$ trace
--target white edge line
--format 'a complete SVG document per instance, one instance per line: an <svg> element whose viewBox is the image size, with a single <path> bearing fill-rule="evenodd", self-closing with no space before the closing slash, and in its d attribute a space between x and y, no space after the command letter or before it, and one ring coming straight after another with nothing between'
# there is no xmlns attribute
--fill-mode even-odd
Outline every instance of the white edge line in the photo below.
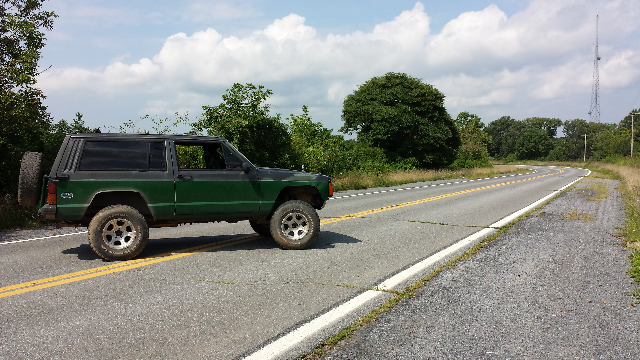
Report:
<svg viewBox="0 0 640 360"><path fill-rule="evenodd" d="M303 325L245 358L251 360L273 359L301 342L308 337L318 332L325 327L336 321L365 303L384 293L379 291L368 290L345 303L335 308L315 319ZM455 252L468 246L475 241L497 231L497 228L502 227L543 203L590 174L589 169L587 175L581 177L522 209L515 212L485 228L465 238L422 261L380 283L376 288L382 290L389 290Z"/></svg>
<svg viewBox="0 0 640 360"><path fill-rule="evenodd" d="M363 293L317 318L305 324L293 331L273 342L256 352L245 358L249 360L259 360L272 359L280 355L292 347L298 344L306 338L339 319L343 317L355 309L361 306L365 303L385 293L378 291L368 290Z"/></svg>
<svg viewBox="0 0 640 360"><path fill-rule="evenodd" d="M524 208L517 211L492 224L487 228L481 230L465 238L422 261L397 274L379 284L377 288L384 290L391 290L396 286L418 273L459 250L468 246L478 239L485 237L494 232L499 228L505 226L522 215L538 206L556 195L583 178L581 177L572 182L542 198ZM590 172L584 176L589 176Z"/></svg>
<svg viewBox="0 0 640 360"><path fill-rule="evenodd" d="M55 235L51 236L36 238L19 240L11 241L0 241L0 245L17 243L33 241L37 240L41 240L60 237L73 235L82 234L88 233L88 231L84 231L82 232L71 233L65 234Z"/></svg>

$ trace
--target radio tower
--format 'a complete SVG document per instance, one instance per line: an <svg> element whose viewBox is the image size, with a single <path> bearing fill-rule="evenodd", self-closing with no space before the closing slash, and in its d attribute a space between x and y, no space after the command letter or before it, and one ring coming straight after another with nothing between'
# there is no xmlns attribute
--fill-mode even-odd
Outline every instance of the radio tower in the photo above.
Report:
<svg viewBox="0 0 640 360"><path fill-rule="evenodd" d="M600 122L600 113L599 90L599 72L598 63L601 58L600 57L598 51L598 14L596 20L596 32L595 55L594 60L593 81L591 101L591 104L589 113L591 122Z"/></svg>

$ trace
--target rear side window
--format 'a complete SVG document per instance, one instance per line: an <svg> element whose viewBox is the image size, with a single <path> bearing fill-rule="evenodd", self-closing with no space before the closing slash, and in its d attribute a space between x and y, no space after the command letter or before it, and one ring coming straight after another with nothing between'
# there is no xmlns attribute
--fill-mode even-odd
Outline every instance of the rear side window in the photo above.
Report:
<svg viewBox="0 0 640 360"><path fill-rule="evenodd" d="M120 170L149 171L165 171L166 169L164 142L116 141L86 141L78 167L78 171L103 171L107 170L116 171Z"/></svg>

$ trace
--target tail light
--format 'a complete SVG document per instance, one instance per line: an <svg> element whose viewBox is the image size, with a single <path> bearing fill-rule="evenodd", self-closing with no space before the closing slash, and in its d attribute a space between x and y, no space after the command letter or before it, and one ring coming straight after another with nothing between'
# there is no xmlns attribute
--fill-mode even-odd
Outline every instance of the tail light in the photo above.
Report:
<svg viewBox="0 0 640 360"><path fill-rule="evenodd" d="M330 181L329 184L329 197L333 196L334 191L333 186L333 185Z"/></svg>
<svg viewBox="0 0 640 360"><path fill-rule="evenodd" d="M48 204L52 205L56 205L57 203L56 190L56 184L51 182L47 185L48 195L47 201L48 199Z"/></svg>

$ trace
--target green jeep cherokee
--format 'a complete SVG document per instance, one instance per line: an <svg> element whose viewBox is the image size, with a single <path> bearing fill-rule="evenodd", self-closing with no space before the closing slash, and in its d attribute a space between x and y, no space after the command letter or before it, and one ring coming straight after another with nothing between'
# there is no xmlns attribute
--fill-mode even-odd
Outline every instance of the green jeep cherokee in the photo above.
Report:
<svg viewBox="0 0 640 360"><path fill-rule="evenodd" d="M21 205L39 207L42 216L60 221L60 226L87 226L90 245L99 256L109 260L126 260L134 257L142 251L148 241L149 227L176 226L183 223L248 220L257 234L273 237L283 249L303 249L311 246L318 236L320 223L316 210L321 209L334 191L328 176L297 171L256 167L225 139L216 137L177 135L125 134L77 134L66 136L49 174L43 177L41 153L26 152L22 160L18 196Z"/></svg>

